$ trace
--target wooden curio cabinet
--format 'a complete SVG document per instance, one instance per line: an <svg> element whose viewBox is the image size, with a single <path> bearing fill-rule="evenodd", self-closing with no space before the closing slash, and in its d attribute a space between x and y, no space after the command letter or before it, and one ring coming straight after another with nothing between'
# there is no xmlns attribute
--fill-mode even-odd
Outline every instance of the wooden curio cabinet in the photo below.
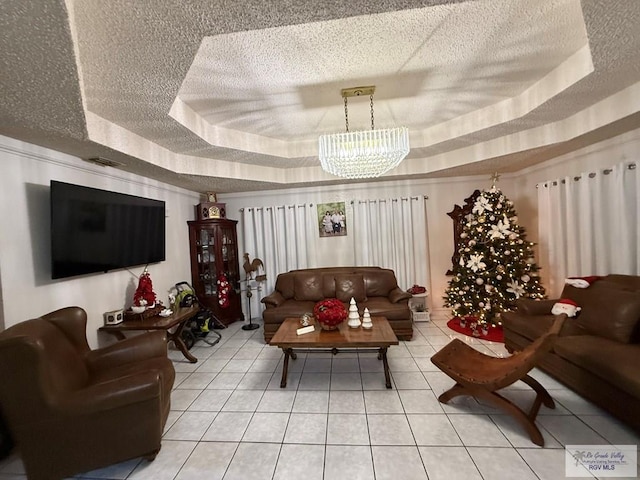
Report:
<svg viewBox="0 0 640 480"><path fill-rule="evenodd" d="M214 313L220 321L226 325L244 319L241 308L240 278L236 228L237 221L222 218L202 220L188 221L191 261L192 285L200 302ZM221 307L219 300L219 289L218 280L221 275L225 276L230 286L228 295L229 303L227 307Z"/></svg>

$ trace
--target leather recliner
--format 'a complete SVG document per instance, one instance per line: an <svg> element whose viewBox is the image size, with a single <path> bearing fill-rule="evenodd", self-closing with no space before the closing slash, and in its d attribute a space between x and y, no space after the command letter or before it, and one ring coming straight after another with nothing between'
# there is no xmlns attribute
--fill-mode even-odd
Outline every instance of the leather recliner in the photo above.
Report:
<svg viewBox="0 0 640 480"><path fill-rule="evenodd" d="M168 358L164 331L138 335L97 350L91 350L86 339L87 312L78 307L68 307L15 325L0 333L0 407L17 446L29 480L58 479L141 456L153 460L161 448L161 438L170 407L170 395L176 372Z"/></svg>

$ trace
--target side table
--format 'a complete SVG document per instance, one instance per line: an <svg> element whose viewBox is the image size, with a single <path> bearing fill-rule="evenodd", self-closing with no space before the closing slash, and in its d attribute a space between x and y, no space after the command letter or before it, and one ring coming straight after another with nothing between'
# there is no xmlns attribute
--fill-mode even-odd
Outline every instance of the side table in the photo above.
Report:
<svg viewBox="0 0 640 480"><path fill-rule="evenodd" d="M119 324L111 325L106 325L99 328L99 331L107 332L115 336L118 340L122 340L126 338L123 332L130 331L138 331L165 330L167 335L167 343L172 342L191 363L197 363L197 358L190 353L181 336L187 322L193 318L199 311L199 307L194 306L190 307L182 307L178 308L170 316L164 317L157 315L140 320L126 320ZM175 327L173 331L171 329Z"/></svg>
<svg viewBox="0 0 640 480"><path fill-rule="evenodd" d="M429 321L430 317L429 312L426 301L428 294L426 291L425 293L413 294L411 299L409 301L409 305L411 312L412 318L414 322L420 322Z"/></svg>

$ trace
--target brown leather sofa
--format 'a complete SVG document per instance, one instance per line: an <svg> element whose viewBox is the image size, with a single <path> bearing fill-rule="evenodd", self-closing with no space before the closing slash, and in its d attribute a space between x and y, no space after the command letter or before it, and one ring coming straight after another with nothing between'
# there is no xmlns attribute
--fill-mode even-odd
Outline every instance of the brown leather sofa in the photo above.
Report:
<svg viewBox="0 0 640 480"><path fill-rule="evenodd" d="M278 275L275 286L275 291L261 300L266 307L263 313L265 342L269 342L285 318L298 317L307 312L311 313L315 304L319 301L328 298L337 298L347 305L352 297L356 300L360 313L367 307L372 316L382 316L386 317L399 340L411 340L413 333L412 321L408 301L412 295L400 289L393 271L377 267L331 267L325 268L295 270Z"/></svg>
<svg viewBox="0 0 640 480"><path fill-rule="evenodd" d="M578 316L566 320L552 351L542 358L539 367L587 399L640 431L640 307L640 277L624 275L609 275L597 281L587 288L581 289L566 285L560 297L574 300L582 308ZM550 312L557 299L537 301L529 299L521 299L516 302L517 311L502 314L506 349L519 352L547 330L554 318Z"/></svg>
<svg viewBox="0 0 640 480"><path fill-rule="evenodd" d="M152 460L160 449L163 430L170 409L170 395L175 377L173 365L168 358L164 331L142 334L97 350L90 350L86 338L87 313L79 307L69 307L15 325L0 333L0 406L24 464L30 480L59 479L141 456Z"/></svg>

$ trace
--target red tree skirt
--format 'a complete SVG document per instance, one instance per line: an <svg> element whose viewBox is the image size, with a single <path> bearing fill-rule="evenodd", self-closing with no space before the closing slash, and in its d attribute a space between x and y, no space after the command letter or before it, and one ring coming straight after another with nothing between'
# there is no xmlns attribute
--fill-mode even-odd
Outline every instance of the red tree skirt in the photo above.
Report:
<svg viewBox="0 0 640 480"><path fill-rule="evenodd" d="M467 320L465 327L460 326L460 317L455 317L448 321L447 326L451 329L459 333L472 337L490 341L503 343L504 341L502 326L493 326L489 325L487 335L483 334L480 329L473 330L469 327L474 320Z"/></svg>

